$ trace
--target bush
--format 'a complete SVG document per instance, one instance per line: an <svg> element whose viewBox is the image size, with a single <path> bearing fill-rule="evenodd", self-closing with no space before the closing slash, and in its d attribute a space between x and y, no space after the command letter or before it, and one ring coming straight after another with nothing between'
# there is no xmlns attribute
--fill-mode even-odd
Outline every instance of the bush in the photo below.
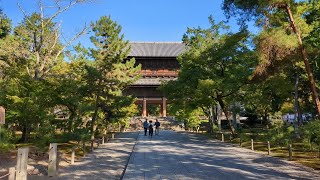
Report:
<svg viewBox="0 0 320 180"><path fill-rule="evenodd" d="M58 136L56 136L57 143L58 142L62 142L60 143L64 142L75 141L79 142L82 141L86 141L90 140L90 134L88 130L83 128L84 129L75 129L74 132L67 132L63 133Z"/></svg>
<svg viewBox="0 0 320 180"><path fill-rule="evenodd" d="M7 152L11 150L15 149L15 145L10 143L0 142L0 152Z"/></svg>
<svg viewBox="0 0 320 180"><path fill-rule="evenodd" d="M314 144L318 146L320 145L320 121L316 120L310 122L302 128L302 133L303 141L305 146L309 146L311 144L309 143Z"/></svg>
<svg viewBox="0 0 320 180"><path fill-rule="evenodd" d="M281 146L281 147L289 145L292 141L294 133L294 128L291 126L286 126L282 124L276 124L269 130L268 135L270 139L270 141Z"/></svg>
<svg viewBox="0 0 320 180"><path fill-rule="evenodd" d="M15 141L15 134L11 131L7 129L2 127L0 130L0 136L1 140L0 142L5 142L7 143Z"/></svg>

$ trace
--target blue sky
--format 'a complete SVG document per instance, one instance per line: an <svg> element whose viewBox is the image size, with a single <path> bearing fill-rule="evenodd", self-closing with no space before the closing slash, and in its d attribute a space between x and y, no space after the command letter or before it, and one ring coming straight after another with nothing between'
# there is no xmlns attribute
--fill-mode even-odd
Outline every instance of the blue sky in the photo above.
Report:
<svg viewBox="0 0 320 180"><path fill-rule="evenodd" d="M62 23L62 31L66 39L70 38L84 27L84 25L96 20L103 15L110 15L112 19L118 22L121 26L126 39L130 41L144 41L151 42L155 41L168 42L172 42L181 41L182 36L186 31L188 27L209 27L208 18L211 14L216 21L226 20L221 8L222 0L91 0L91 3L77 5L59 17L55 20ZM0 6L4 11L12 20L14 25L18 24L24 18L16 3L19 2L29 15L37 9L37 0L0 0ZM88 35L80 38L78 41L82 42L86 46L90 46L89 38ZM238 28L232 20L230 24L234 31Z"/></svg>

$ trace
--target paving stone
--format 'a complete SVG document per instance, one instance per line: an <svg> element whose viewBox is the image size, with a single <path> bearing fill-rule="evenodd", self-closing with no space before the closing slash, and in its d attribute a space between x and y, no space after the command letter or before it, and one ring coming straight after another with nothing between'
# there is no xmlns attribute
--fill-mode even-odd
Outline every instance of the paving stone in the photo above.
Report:
<svg viewBox="0 0 320 180"><path fill-rule="evenodd" d="M94 152L89 154L84 158L74 164L64 168L60 170L60 174L58 178L54 178L59 180L84 179L92 180L109 179L120 179L126 165L128 161L137 137L138 132L124 132L126 133L117 134L116 139L103 145L100 145L99 148L95 149ZM143 171L140 172L143 174Z"/></svg>
<svg viewBox="0 0 320 180"><path fill-rule="evenodd" d="M182 132L166 131L162 131L160 136L155 136L152 138L147 137L140 133L123 179L136 179L187 180L201 180L230 179L308 179L320 179L319 171L315 171L310 168L290 162L271 157L242 148L237 147L218 141L208 139L206 136L186 133ZM145 174L143 179L141 175L141 171ZM133 172L140 172L136 174Z"/></svg>
<svg viewBox="0 0 320 180"><path fill-rule="evenodd" d="M49 178L52 180L58 179L59 180L91 180L112 179L119 180L128 162L126 170L123 179L126 180L217 180L259 179L274 179L278 180L287 179L320 179L320 172L307 167L254 152L250 150L233 146L219 141L211 140L202 135L190 134L184 132L162 131L160 135L152 138L143 135L143 133L131 132L118 135L114 142L102 145L92 153L73 165L60 169L60 176L57 178ZM30 180L37 179L47 179L47 177L34 177Z"/></svg>

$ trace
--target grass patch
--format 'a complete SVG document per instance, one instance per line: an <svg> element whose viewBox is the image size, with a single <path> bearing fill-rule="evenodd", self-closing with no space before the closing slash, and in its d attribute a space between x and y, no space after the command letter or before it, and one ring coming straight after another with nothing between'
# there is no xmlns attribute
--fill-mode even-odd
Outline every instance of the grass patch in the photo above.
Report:
<svg viewBox="0 0 320 180"><path fill-rule="evenodd" d="M230 132L224 132L224 138L225 142L240 145L240 135L242 140L241 146L242 148L251 149L251 139L254 139L254 150L260 152L267 154L268 152L267 142L268 140L266 131L261 130L262 134L256 134L257 130L253 134L247 130L238 135L234 137ZM316 170L320 170L320 154L318 150L313 150L308 146L298 141L292 143L293 153L292 152L293 161L304 165L312 168ZM287 160L289 159L288 147L273 144L270 141L271 149L271 156ZM217 134L217 139L221 140L221 134Z"/></svg>

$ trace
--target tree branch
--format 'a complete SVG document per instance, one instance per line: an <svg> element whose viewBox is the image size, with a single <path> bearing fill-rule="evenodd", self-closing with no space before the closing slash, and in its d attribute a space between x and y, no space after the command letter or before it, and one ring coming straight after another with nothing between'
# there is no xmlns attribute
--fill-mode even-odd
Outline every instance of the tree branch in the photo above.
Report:
<svg viewBox="0 0 320 180"><path fill-rule="evenodd" d="M67 47L78 38L86 32L89 27L88 28L85 24L85 26L81 32L80 32L76 35L64 46L59 50L53 60L53 64L49 67L48 68L42 75L41 78L42 78L56 65L57 61L58 58L65 49Z"/></svg>
<svg viewBox="0 0 320 180"><path fill-rule="evenodd" d="M75 1L70 1L69 5L63 8L60 8L62 7L58 5L58 9L60 9L54 14L50 17L45 25L45 26L49 23L57 16L63 12L67 10L78 3L80 2L77 0ZM56 4L58 4L57 1Z"/></svg>
<svg viewBox="0 0 320 180"><path fill-rule="evenodd" d="M28 17L28 16L20 4L21 3L17 3L17 4L19 8L23 14L25 19L31 24L29 25L33 25L29 18Z"/></svg>

